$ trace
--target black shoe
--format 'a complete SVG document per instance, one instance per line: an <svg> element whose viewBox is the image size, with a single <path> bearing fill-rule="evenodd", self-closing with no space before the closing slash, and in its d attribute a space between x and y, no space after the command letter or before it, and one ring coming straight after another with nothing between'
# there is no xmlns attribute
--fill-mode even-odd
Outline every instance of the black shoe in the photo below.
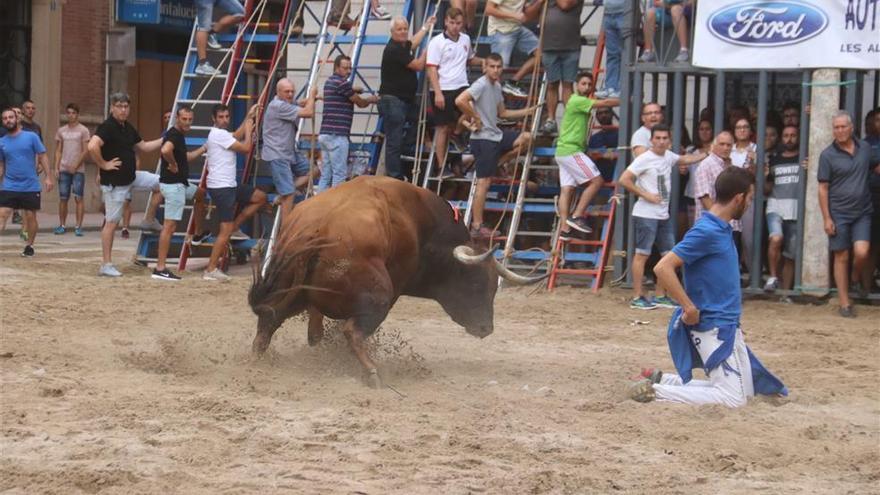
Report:
<svg viewBox="0 0 880 495"><path fill-rule="evenodd" d="M21 254L22 257L33 257L35 254L34 247L33 249L32 245L28 245L26 246L25 246Z"/></svg>
<svg viewBox="0 0 880 495"><path fill-rule="evenodd" d="M585 234L589 234L593 232L592 228L589 226L588 221L586 217L579 217L577 218L571 217L566 220L566 224L572 228L581 232Z"/></svg>
<svg viewBox="0 0 880 495"><path fill-rule="evenodd" d="M838 311L840 316L846 318L855 318L856 316L854 309L852 305L848 306L841 306Z"/></svg>
<svg viewBox="0 0 880 495"><path fill-rule="evenodd" d="M121 231L121 238L124 239L129 239L130 237L130 233L128 229L127 228L123 228Z"/></svg>
<svg viewBox="0 0 880 495"><path fill-rule="evenodd" d="M191 245L198 246L205 242L211 235L210 231L206 231L201 234L194 234L191 239Z"/></svg>
<svg viewBox="0 0 880 495"><path fill-rule="evenodd" d="M182 279L178 276L171 272L167 268L159 272L157 269L153 269L152 273L151 278L159 280L174 281L178 281Z"/></svg>
<svg viewBox="0 0 880 495"><path fill-rule="evenodd" d="M22 224L22 217L18 210L14 210L13 213L12 220L12 224Z"/></svg>
<svg viewBox="0 0 880 495"><path fill-rule="evenodd" d="M578 231L573 229L567 232L561 231L558 238L564 242L569 242L575 240L584 240L586 235Z"/></svg>

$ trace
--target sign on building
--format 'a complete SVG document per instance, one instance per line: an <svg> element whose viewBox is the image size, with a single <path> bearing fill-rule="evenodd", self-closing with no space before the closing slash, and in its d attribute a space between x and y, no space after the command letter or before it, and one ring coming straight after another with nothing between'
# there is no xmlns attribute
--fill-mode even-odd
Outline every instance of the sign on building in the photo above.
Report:
<svg viewBox="0 0 880 495"><path fill-rule="evenodd" d="M129 23L152 24L156 24L160 22L160 0L117 0L117 21Z"/></svg>
<svg viewBox="0 0 880 495"><path fill-rule="evenodd" d="M786 0L764 1L714 0L697 3L693 57L693 65L719 69L780 69L825 68L880 69L880 0Z"/></svg>

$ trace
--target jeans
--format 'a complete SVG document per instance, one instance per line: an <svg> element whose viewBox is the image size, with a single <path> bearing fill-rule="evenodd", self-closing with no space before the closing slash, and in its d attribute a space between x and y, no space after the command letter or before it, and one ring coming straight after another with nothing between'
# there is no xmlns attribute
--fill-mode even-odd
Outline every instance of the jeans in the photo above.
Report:
<svg viewBox="0 0 880 495"><path fill-rule="evenodd" d="M71 188L75 198L82 198L84 194L85 175L81 172L71 173L63 171L59 173L58 184L59 195L61 200L68 200L71 194Z"/></svg>
<svg viewBox="0 0 880 495"><path fill-rule="evenodd" d="M383 95L379 102L378 109L383 121L383 129L385 136L385 168L387 176L399 179L404 179L401 161L402 147L404 136L404 127L406 123L410 105L395 96Z"/></svg>
<svg viewBox="0 0 880 495"><path fill-rule="evenodd" d="M197 29L200 31L210 31L213 26L213 11L215 6L219 6L219 8L229 15L244 17L245 10L239 0L195 0L195 4L197 8Z"/></svg>
<svg viewBox="0 0 880 495"><path fill-rule="evenodd" d="M316 192L322 192L328 189L341 184L347 179L348 173L348 162L349 140L348 136L320 134L318 139L320 146L324 165L322 171L318 187Z"/></svg>
<svg viewBox="0 0 880 495"><path fill-rule="evenodd" d="M621 57L623 45L623 34L625 27L625 16L622 12L621 14L604 14L602 25L605 33L606 71L604 87L608 90L620 92L620 85L619 81L620 75Z"/></svg>

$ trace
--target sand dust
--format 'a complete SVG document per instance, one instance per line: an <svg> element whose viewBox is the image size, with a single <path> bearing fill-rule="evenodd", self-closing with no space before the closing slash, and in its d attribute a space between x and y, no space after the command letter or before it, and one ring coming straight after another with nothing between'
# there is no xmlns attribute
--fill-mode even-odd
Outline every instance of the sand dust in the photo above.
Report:
<svg viewBox="0 0 880 495"><path fill-rule="evenodd" d="M627 379L645 365L671 366L664 339L668 311L638 312L625 308L626 292L607 290L598 295L566 288L555 293L503 290L496 300L496 332L482 341L468 335L432 301L402 298L370 345L389 388L375 391L362 385L360 370L332 323L321 346L307 346L305 320L289 320L278 332L265 358L255 363L249 353L257 319L247 307L248 270L241 266L231 284L211 284L190 273L178 284L150 280L147 271L121 262L125 278L97 279L98 234L91 234L73 246L44 237L33 260L18 257L20 247L7 235L0 242L0 421L0 491L7 493L177 493L198 494L269 493L515 493L880 493L880 308L861 307L858 320L837 318L834 305L811 306L749 301L743 319L747 342L793 391L786 401L756 400L740 410L626 401L621 394ZM119 261L131 255L131 243L116 250Z"/></svg>

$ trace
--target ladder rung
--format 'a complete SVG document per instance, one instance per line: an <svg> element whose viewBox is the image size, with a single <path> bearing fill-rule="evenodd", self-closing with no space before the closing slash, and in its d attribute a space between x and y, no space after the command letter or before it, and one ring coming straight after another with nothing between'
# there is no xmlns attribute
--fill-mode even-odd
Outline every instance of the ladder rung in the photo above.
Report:
<svg viewBox="0 0 880 495"><path fill-rule="evenodd" d="M195 104L199 103L206 104L219 104L223 102L220 100L214 100L204 99L200 100L190 99L179 99L177 103Z"/></svg>
<svg viewBox="0 0 880 495"><path fill-rule="evenodd" d="M212 76L210 76L201 74L191 73L185 73L183 76L186 78L208 78ZM227 74L217 74L212 77L216 80L225 79L227 76Z"/></svg>
<svg viewBox="0 0 880 495"><path fill-rule="evenodd" d="M256 97L257 96L252 95L240 94L234 94L229 97L233 99L246 100L250 100Z"/></svg>
<svg viewBox="0 0 880 495"><path fill-rule="evenodd" d="M242 61L240 62L255 64L268 63L272 63L272 59L250 58L236 58L237 61Z"/></svg>
<svg viewBox="0 0 880 495"><path fill-rule="evenodd" d="M571 245L588 246L602 246L603 241L599 240L591 240L573 239L569 241L561 241L565 244Z"/></svg>

